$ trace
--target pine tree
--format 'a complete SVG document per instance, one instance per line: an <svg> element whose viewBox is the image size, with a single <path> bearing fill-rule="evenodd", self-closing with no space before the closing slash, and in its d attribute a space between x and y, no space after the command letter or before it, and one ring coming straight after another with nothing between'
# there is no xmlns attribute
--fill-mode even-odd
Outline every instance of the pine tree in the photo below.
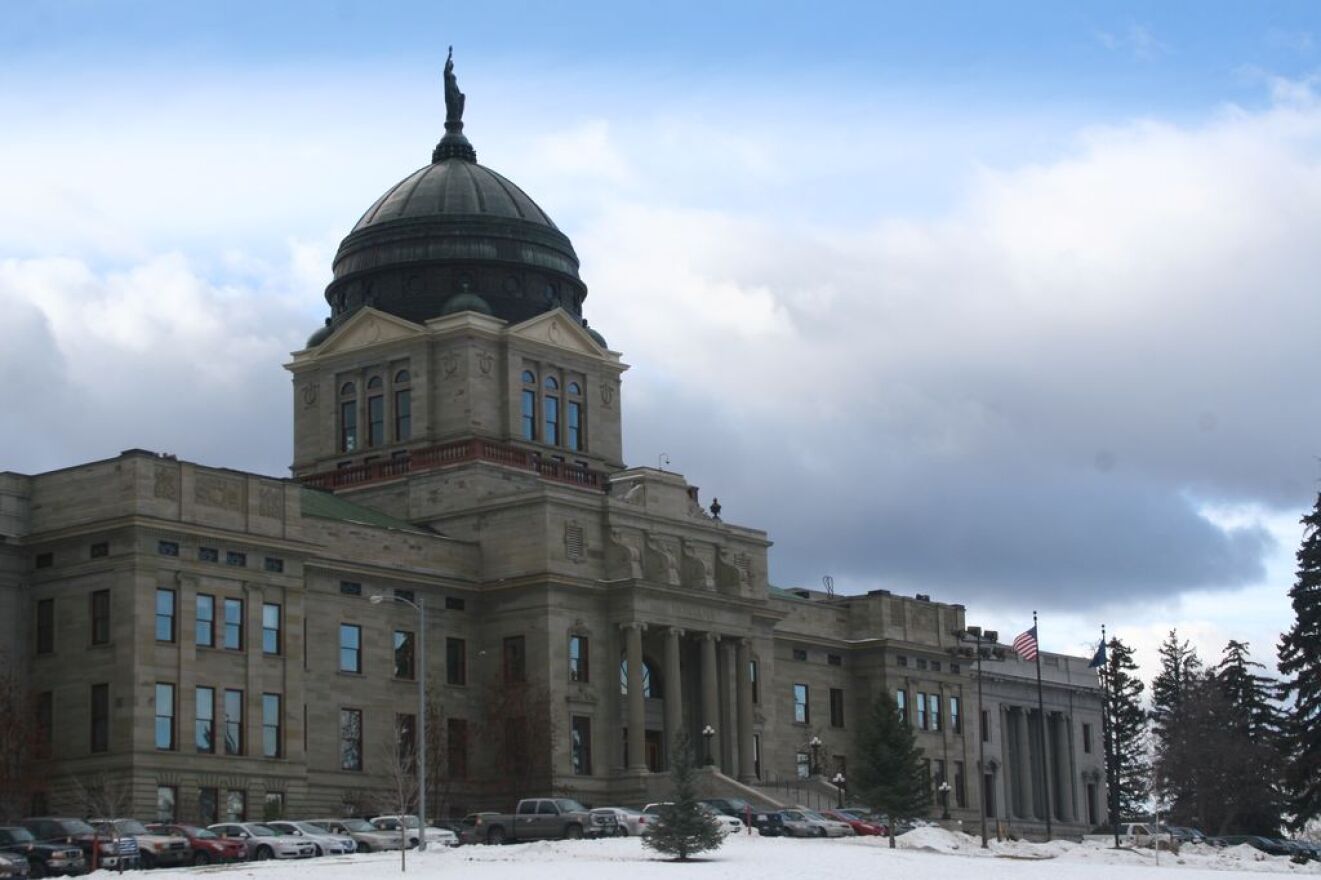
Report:
<svg viewBox="0 0 1321 880"><path fill-rule="evenodd" d="M1321 815L1321 499L1320 495L1312 512L1302 518L1304 537L1296 556L1298 562L1296 581L1289 593L1295 617L1294 623L1279 643L1279 668L1285 679L1282 693L1287 706L1282 739L1287 760L1284 779L1292 828L1297 829Z"/></svg>
<svg viewBox="0 0 1321 880"><path fill-rule="evenodd" d="M1111 745L1118 764L1118 799L1120 816L1135 816L1145 811L1150 789L1150 767L1148 753L1147 714L1141 703L1145 684L1134 675L1138 668L1133 659L1133 649L1123 644L1117 637L1112 637L1107 646L1107 662L1104 668L1110 701Z"/></svg>
<svg viewBox="0 0 1321 880"><path fill-rule="evenodd" d="M917 746L913 732L900 716L893 699L883 691L877 697L870 711L863 719L857 735L858 765L850 782L850 791L874 810L888 816L892 830L902 820L921 816L930 810L932 799L930 780L922 759L923 750ZM890 847L895 847L894 833L890 837Z"/></svg>
<svg viewBox="0 0 1321 880"><path fill-rule="evenodd" d="M1228 758L1221 784L1223 788L1226 832L1272 836L1278 834L1282 819L1280 732L1281 726L1279 714L1272 700L1279 687L1274 680L1257 672L1265 666L1249 659L1248 643L1231 640L1214 672L1215 681L1224 697L1227 714L1214 733L1222 740Z"/></svg>
<svg viewBox="0 0 1321 880"><path fill-rule="evenodd" d="M1171 630L1167 639L1159 648L1161 668L1152 685L1152 734L1154 738L1154 751L1158 767L1183 766L1180 761L1171 760L1170 750L1177 749L1176 741L1183 742L1183 730L1177 716L1182 709L1186 697L1199 679L1202 664L1195 651L1187 641L1180 641L1175 630ZM1173 812L1185 815L1191 810L1190 801L1193 795L1191 791L1182 787L1183 775L1171 775L1163 770L1157 782Z"/></svg>
<svg viewBox="0 0 1321 880"><path fill-rule="evenodd" d="M643 839L644 846L682 861L688 861L692 855L719 848L725 840L717 821L698 803L695 787L695 764L692 746L687 734L681 731L674 739L670 778L673 789L671 802L662 806L656 821L648 827Z"/></svg>

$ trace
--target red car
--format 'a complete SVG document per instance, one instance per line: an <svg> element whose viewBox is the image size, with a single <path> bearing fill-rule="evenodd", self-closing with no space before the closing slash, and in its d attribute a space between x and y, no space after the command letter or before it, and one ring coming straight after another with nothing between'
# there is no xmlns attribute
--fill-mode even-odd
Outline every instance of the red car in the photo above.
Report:
<svg viewBox="0 0 1321 880"><path fill-rule="evenodd" d="M860 811L848 810L826 810L821 813L828 818L849 824L858 836L884 836L888 834L888 830L885 825L866 819Z"/></svg>
<svg viewBox="0 0 1321 880"><path fill-rule="evenodd" d="M247 856L245 844L242 840L223 838L208 829L191 825L163 823L154 823L147 826L150 830L159 830L184 836L188 841L193 853L192 865L201 865L213 863L244 861Z"/></svg>

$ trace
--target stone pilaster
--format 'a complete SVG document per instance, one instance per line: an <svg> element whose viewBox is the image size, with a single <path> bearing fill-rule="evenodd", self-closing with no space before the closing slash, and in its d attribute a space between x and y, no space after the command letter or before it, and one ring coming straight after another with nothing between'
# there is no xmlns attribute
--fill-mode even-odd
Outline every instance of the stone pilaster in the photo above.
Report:
<svg viewBox="0 0 1321 880"><path fill-rule="evenodd" d="M626 758L628 770L643 771L647 770L645 755L645 700L643 690L643 666L642 633L644 625L637 622L623 624L626 646L627 672L627 687L628 749Z"/></svg>
<svg viewBox="0 0 1321 880"><path fill-rule="evenodd" d="M680 657L681 641L685 631L671 626L666 632L664 662L665 666L664 693L665 741L664 750L667 765L672 766L672 751L675 739L683 727L683 711Z"/></svg>
<svg viewBox="0 0 1321 880"><path fill-rule="evenodd" d="M755 781L754 750L754 719L750 673L751 657L751 647L748 639L744 638L737 641L736 662L737 736L738 748L738 779L749 784Z"/></svg>

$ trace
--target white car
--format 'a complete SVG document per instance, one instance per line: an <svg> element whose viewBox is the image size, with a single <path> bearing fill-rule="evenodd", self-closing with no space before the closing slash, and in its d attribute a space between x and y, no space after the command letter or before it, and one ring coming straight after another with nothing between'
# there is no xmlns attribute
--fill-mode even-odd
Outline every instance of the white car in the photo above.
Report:
<svg viewBox="0 0 1321 880"><path fill-rule="evenodd" d="M346 836L355 841L358 852L392 851L404 848L397 832L382 831L361 818L345 818L343 819L324 819L310 820L311 824L335 836Z"/></svg>
<svg viewBox="0 0 1321 880"><path fill-rule="evenodd" d="M371 824L378 829L399 834L401 821L406 828L405 834L410 847L416 847L419 839L418 832L420 824L417 816L384 815L376 817L370 820ZM452 831L428 825L425 830L427 845L457 846L459 842L456 834Z"/></svg>
<svg viewBox="0 0 1321 880"><path fill-rule="evenodd" d="M353 837L333 834L309 822L281 821L269 821L264 824L282 834L301 838L311 841L316 848L316 856L354 853L358 849Z"/></svg>
<svg viewBox="0 0 1321 880"><path fill-rule="evenodd" d="M637 836L643 834L650 823L654 821L654 816L633 809L620 807L602 807L593 809L589 812L594 815L614 815L617 825L617 835L622 836Z"/></svg>
<svg viewBox="0 0 1321 880"><path fill-rule="evenodd" d="M315 854L315 846L309 841L301 838L280 834L261 823L251 822L232 822L209 825L209 829L221 837L240 840L245 843L249 860L260 860L300 858L312 858Z"/></svg>

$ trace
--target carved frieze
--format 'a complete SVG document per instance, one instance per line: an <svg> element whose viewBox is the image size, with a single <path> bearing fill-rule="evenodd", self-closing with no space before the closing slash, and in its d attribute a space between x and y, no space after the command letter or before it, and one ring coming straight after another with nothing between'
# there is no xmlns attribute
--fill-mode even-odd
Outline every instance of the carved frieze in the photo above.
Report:
<svg viewBox="0 0 1321 880"><path fill-rule="evenodd" d="M242 484L239 480L218 475L201 473L196 476L194 490L194 500L198 504L236 511L241 511Z"/></svg>

